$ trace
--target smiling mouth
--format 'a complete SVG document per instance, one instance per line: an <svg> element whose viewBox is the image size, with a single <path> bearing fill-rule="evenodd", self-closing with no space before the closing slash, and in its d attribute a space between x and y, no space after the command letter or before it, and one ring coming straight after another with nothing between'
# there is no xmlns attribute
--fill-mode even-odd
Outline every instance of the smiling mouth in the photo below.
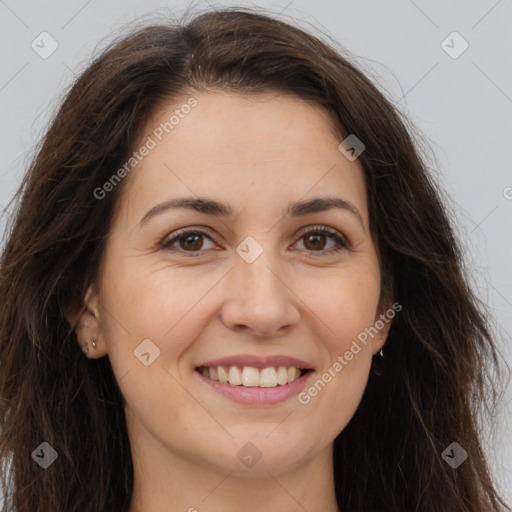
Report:
<svg viewBox="0 0 512 512"><path fill-rule="evenodd" d="M211 367L201 366L194 369L204 377L221 383L239 387L274 388L290 384L300 378L304 375L313 371L312 369L301 369L291 366L280 366L276 367L272 366L260 369L248 366L241 367L235 366L219 366Z"/></svg>

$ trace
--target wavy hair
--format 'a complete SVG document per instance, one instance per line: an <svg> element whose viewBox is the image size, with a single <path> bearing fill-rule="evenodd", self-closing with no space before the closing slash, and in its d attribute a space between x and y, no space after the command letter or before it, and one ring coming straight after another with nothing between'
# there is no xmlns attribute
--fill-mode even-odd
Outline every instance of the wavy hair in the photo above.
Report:
<svg viewBox="0 0 512 512"><path fill-rule="evenodd" d="M1 258L0 281L0 447L4 511L43 512L129 511L133 485L133 468L122 397L107 356L93 361L83 357L65 313L82 300L87 287L95 280L117 202L125 181L99 201L93 191L104 184L131 154L146 122L160 105L194 91L217 90L241 93L283 92L323 106L335 121L341 140L353 133L366 145L359 159L365 174L371 230L380 254L384 293L403 306L394 319L385 348L386 373L379 377L372 373L356 413L334 442L335 492L340 509L346 512L392 511L397 512L494 512L507 505L496 490L482 446L481 412L496 394L497 384L490 375L499 368L498 353L485 307L474 295L442 193L429 172L407 119L352 62L348 53L294 26L253 9L229 8L203 13L186 22L165 21L134 29L104 49L70 87L51 120L18 191ZM32 460L31 454L44 440L58 452L58 461L45 470ZM456 471L443 460L442 453L455 440L470 454Z"/></svg>

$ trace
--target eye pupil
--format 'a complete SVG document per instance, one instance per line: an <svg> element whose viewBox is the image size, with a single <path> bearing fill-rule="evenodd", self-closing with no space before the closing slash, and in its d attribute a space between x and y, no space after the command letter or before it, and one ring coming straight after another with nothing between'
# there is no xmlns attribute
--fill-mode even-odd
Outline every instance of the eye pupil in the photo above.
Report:
<svg viewBox="0 0 512 512"><path fill-rule="evenodd" d="M199 250L202 244L202 241L200 240L202 235L198 234L191 234L184 237L181 237L180 241L180 245L183 249L188 250ZM187 244L189 240L194 239L195 239L195 245L193 246L185 247L181 242L181 240L185 240L185 245Z"/></svg>
<svg viewBox="0 0 512 512"><path fill-rule="evenodd" d="M311 234L306 236L306 240L308 241L308 240L312 239L316 240L316 244L314 241L313 246L312 250L313 249L323 249L325 246L325 239L323 244L318 245L318 239L322 237L325 237L325 235L321 234ZM307 242L305 245L306 245L307 248Z"/></svg>

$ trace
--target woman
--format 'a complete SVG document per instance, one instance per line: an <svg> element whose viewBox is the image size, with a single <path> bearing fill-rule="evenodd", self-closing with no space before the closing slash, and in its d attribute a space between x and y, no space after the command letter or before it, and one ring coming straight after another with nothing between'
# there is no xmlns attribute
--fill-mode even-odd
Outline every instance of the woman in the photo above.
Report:
<svg viewBox="0 0 512 512"><path fill-rule="evenodd" d="M2 257L0 288L2 295L0 353L1 438L7 511L57 511L272 510L480 512L506 506L495 489L481 444L478 421L490 366L499 367L488 323L468 285L447 212L400 116L364 75L332 48L297 28L250 10L230 9L202 14L183 26L157 25L138 30L106 50L75 82L55 117L19 192L20 200Z"/></svg>

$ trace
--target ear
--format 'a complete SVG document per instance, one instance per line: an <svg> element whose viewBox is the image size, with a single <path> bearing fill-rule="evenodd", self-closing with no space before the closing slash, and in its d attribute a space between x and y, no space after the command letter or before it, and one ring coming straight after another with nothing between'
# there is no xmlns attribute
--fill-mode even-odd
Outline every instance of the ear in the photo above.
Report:
<svg viewBox="0 0 512 512"><path fill-rule="evenodd" d="M103 356L107 354L106 346L101 332L100 311L99 298L93 284L88 289L82 301L66 314L66 318L73 329L75 331L80 350L90 359L95 359Z"/></svg>
<svg viewBox="0 0 512 512"><path fill-rule="evenodd" d="M375 318L373 326L379 331L372 339L372 352L374 355L383 349L387 339L395 313L394 305L391 301L387 302L383 301L379 306Z"/></svg>

